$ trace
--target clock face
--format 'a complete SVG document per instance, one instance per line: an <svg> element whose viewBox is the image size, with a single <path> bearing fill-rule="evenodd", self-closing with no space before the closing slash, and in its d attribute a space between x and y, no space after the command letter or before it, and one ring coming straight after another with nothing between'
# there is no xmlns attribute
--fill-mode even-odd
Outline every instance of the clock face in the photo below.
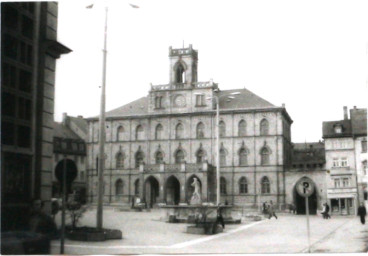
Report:
<svg viewBox="0 0 368 256"><path fill-rule="evenodd" d="M185 106L186 103L185 98L183 95L178 95L174 98L174 102L176 106L181 107Z"/></svg>

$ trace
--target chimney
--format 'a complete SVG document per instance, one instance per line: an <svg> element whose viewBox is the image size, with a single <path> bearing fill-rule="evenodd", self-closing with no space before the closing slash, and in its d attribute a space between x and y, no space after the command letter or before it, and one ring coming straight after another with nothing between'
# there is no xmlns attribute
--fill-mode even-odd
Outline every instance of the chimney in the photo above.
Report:
<svg viewBox="0 0 368 256"><path fill-rule="evenodd" d="M68 126L68 117L66 112L65 111L62 115L62 123L64 126Z"/></svg>
<svg viewBox="0 0 368 256"><path fill-rule="evenodd" d="M83 119L83 116L82 115L78 115L77 118Z"/></svg>
<svg viewBox="0 0 368 256"><path fill-rule="evenodd" d="M344 115L344 120L348 120L348 115L347 106L345 106L343 107Z"/></svg>
<svg viewBox="0 0 368 256"><path fill-rule="evenodd" d="M356 106L354 106L354 109L356 109Z"/></svg>
<svg viewBox="0 0 368 256"><path fill-rule="evenodd" d="M282 107L285 108L285 103L282 103Z"/></svg>

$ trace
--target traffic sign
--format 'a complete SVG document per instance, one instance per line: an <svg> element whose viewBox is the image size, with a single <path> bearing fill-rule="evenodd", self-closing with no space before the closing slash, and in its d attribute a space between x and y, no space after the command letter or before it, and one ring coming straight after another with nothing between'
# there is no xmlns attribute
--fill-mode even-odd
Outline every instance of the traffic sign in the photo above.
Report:
<svg viewBox="0 0 368 256"><path fill-rule="evenodd" d="M314 190L314 185L310 180L306 178L303 178L297 183L296 188L296 189L299 195L304 197L308 197L313 194Z"/></svg>

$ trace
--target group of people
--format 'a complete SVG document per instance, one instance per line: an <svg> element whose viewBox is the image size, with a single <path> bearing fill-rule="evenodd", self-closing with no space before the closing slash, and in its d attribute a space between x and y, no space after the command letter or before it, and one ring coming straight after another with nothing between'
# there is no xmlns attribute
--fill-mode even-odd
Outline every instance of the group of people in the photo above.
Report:
<svg viewBox="0 0 368 256"><path fill-rule="evenodd" d="M271 219L273 217L278 218L275 213L275 209L272 201L271 199L269 203L268 202L264 202L263 204L263 208L262 210L263 214L267 215L268 213L268 218Z"/></svg>

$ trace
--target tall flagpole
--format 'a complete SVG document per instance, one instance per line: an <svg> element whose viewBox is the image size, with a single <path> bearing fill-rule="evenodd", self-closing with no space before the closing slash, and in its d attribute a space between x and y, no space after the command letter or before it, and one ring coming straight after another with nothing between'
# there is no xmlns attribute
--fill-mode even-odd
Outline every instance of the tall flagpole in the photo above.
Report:
<svg viewBox="0 0 368 256"><path fill-rule="evenodd" d="M104 185L104 176L103 176L105 157L104 151L105 137L105 102L106 94L105 96L106 78L106 70L107 48L107 26L108 8L106 5L105 10L105 21L104 38L103 61L103 74L102 78L101 99L100 119L99 125L100 123L99 132L100 130L99 137L99 147L98 176L99 180L98 185L98 196L97 217L97 228L102 230L103 224L103 207Z"/></svg>

